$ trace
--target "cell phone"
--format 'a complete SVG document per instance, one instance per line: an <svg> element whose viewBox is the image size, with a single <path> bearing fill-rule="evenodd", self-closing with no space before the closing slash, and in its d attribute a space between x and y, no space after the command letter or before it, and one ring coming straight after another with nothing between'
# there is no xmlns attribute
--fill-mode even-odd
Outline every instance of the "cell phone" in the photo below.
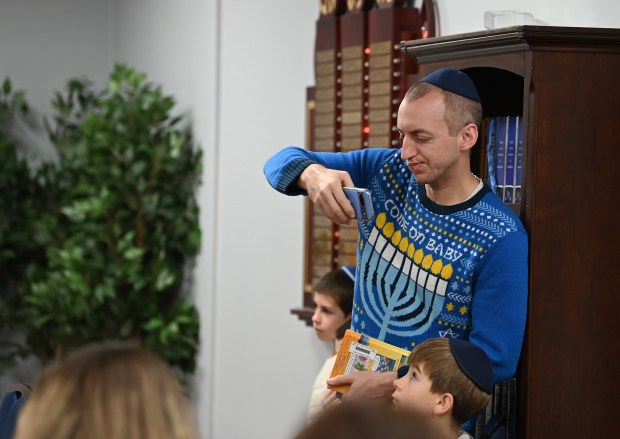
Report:
<svg viewBox="0 0 620 439"><path fill-rule="evenodd" d="M351 203L355 211L355 218L364 221L370 221L374 219L374 212L370 190L365 188L347 187L343 187L343 190L348 199Z"/></svg>

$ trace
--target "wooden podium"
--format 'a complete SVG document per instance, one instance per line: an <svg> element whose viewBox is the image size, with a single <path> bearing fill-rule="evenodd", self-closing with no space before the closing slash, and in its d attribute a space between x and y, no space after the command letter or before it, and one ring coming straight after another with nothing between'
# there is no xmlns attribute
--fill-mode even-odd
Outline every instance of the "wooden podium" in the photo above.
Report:
<svg viewBox="0 0 620 439"><path fill-rule="evenodd" d="M617 251L620 246L619 208L620 200L620 29L607 29L519 26L488 31L403 42L403 50L418 62L421 76L443 67L460 68L471 76L480 92L485 117L512 114L522 115L524 119L522 204L517 208L529 235L529 296L527 328L518 374L518 412L516 437L524 439L542 439L566 437L591 438L620 437L618 398L620 387L620 354L616 319L620 316L620 258Z"/></svg>

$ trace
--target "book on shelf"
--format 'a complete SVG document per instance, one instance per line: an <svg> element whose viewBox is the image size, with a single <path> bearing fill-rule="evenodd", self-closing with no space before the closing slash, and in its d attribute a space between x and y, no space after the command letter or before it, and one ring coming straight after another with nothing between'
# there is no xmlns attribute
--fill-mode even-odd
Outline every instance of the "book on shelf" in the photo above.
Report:
<svg viewBox="0 0 620 439"><path fill-rule="evenodd" d="M488 125L486 141L487 148L486 153L487 161L486 179L487 183L493 192L497 193L496 164L496 118L488 118Z"/></svg>
<svg viewBox="0 0 620 439"><path fill-rule="evenodd" d="M515 176L514 180L515 184L514 203L521 203L521 187L522 169L523 147L523 119L519 117L516 133L517 138L516 141L516 153Z"/></svg>
<svg viewBox="0 0 620 439"><path fill-rule="evenodd" d="M506 184L506 154L507 124L506 117L497 117L496 120L495 152L496 174L497 185L496 188L496 193L501 200L504 200L504 192Z"/></svg>
<svg viewBox="0 0 620 439"><path fill-rule="evenodd" d="M516 139L517 126L519 117L506 117L506 121L507 127L506 131L505 154L505 167L504 174L505 178L504 189L504 194L503 201L506 203L514 203L515 172Z"/></svg>
<svg viewBox="0 0 620 439"><path fill-rule="evenodd" d="M509 389L509 380L501 381L501 393L502 391L501 400L501 416L505 422L506 422L509 417L509 402L510 398Z"/></svg>
<svg viewBox="0 0 620 439"><path fill-rule="evenodd" d="M516 378L512 378L495 384L493 393L488 405L478 416L474 436L475 439L493 439L499 437L503 439L515 439L516 435Z"/></svg>
<svg viewBox="0 0 620 439"><path fill-rule="evenodd" d="M480 439L485 428L491 419L492 415L492 398L490 398L486 408L479 413L476 419L476 423L474 431L474 439Z"/></svg>
<svg viewBox="0 0 620 439"><path fill-rule="evenodd" d="M507 398L507 410L505 414L506 422L506 439L515 439L516 435L516 378L512 378L505 381L506 384L505 389L507 393L506 400Z"/></svg>
<svg viewBox="0 0 620 439"><path fill-rule="evenodd" d="M501 116L490 118L487 134L487 183L504 203L520 203L521 197L521 178L522 170L523 122L521 116Z"/></svg>
<svg viewBox="0 0 620 439"><path fill-rule="evenodd" d="M492 397L493 404L492 411L492 416L501 417L502 413L501 411L502 393L502 387L501 383L495 383L494 387L494 391Z"/></svg>
<svg viewBox="0 0 620 439"><path fill-rule="evenodd" d="M365 371L385 372L390 371L395 371L401 366L406 364L410 352L406 350L368 336L347 329L344 336L337 355L330 377ZM350 385L343 385L341 386L328 386L333 390L340 393L346 393Z"/></svg>

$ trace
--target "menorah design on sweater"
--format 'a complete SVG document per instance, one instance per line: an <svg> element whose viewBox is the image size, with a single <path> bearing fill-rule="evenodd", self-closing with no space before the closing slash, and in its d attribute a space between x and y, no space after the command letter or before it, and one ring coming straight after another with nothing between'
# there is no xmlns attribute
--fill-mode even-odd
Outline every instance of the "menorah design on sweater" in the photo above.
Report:
<svg viewBox="0 0 620 439"><path fill-rule="evenodd" d="M361 271L358 299L367 316L380 330L376 337L383 341L388 333L400 337L412 337L426 332L432 323L439 315L444 304L448 282L453 274L452 264L446 264L440 259L434 259L432 255L426 254L396 228L393 222L388 222L386 215L383 211L377 217L364 247L360 249L360 255L357 269ZM379 294L373 294L373 289L378 289Z"/></svg>

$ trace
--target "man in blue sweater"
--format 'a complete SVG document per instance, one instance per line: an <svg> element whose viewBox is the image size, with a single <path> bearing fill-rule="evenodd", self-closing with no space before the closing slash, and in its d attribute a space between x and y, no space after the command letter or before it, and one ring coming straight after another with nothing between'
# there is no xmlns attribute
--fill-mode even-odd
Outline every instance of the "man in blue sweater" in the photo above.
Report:
<svg viewBox="0 0 620 439"><path fill-rule="evenodd" d="M518 217L470 170L470 152L477 140L482 114L480 99L474 84L465 73L454 69L440 69L417 82L407 93L399 108L397 122L402 142L402 149L367 149L345 153L316 153L292 146L282 150L267 161L264 171L269 183L280 192L290 195L306 194L325 215L337 224L350 224L355 212L341 188L351 186L370 188L376 219L371 222L359 221L356 279L351 329L409 350L428 338L445 337L465 339L483 348L491 360L496 383L511 377L515 373L524 334L527 302L527 235ZM330 385L352 384L342 400L390 396L397 373L364 372L331 378Z"/></svg>

